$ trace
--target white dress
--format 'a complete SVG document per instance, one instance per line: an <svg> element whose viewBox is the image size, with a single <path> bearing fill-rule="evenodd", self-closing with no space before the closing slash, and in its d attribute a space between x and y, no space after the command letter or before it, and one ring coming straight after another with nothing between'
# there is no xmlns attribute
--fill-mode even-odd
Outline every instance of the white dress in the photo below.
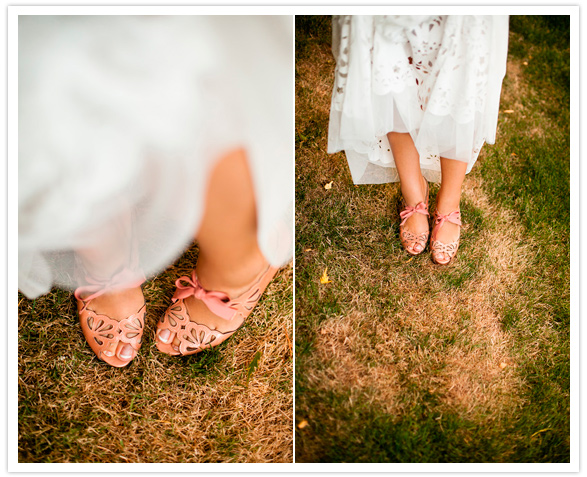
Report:
<svg viewBox="0 0 587 477"><path fill-rule="evenodd" d="M253 178L258 218L258 238L261 250L272 265L281 266L292 257L293 196L292 16L19 16L19 155L18 193L19 207L19 288L29 299L49 291L53 285L73 289L85 283L76 264L76 249L122 256L124 268L133 272L126 280L155 274L165 268L189 246L202 217L206 185L213 162L235 148L245 148Z"/></svg>
<svg viewBox="0 0 587 477"><path fill-rule="evenodd" d="M329 130L328 153L345 150L354 183L396 183L399 179L386 133L393 132L410 133L419 154L422 173L429 181L440 181L440 156L466 162L470 171L485 141L494 144L499 107L499 98L506 65L508 29L508 16L338 16L333 18L333 53L336 59L336 76L332 98Z"/></svg>

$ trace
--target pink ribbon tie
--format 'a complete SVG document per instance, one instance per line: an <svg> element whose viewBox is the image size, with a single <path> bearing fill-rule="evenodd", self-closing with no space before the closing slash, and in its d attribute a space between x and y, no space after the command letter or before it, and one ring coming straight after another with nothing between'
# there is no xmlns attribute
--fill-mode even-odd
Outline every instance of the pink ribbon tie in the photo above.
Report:
<svg viewBox="0 0 587 477"><path fill-rule="evenodd" d="M445 215L436 212L436 217L435 222L434 235L433 239L435 239L437 231L441 228L443 224L447 221L456 225L461 226L462 224L461 219L461 215L459 210L457 210Z"/></svg>
<svg viewBox="0 0 587 477"><path fill-rule="evenodd" d="M407 206L405 209L400 212L400 218L403 219L400 225L403 226L409 217L410 217L415 213L419 213L425 215L429 215L427 210L427 206L422 202L420 202L414 207Z"/></svg>
<svg viewBox="0 0 587 477"><path fill-rule="evenodd" d="M175 281L177 289L173 295L173 299L184 299L193 296L204 303L212 313L226 320L231 320L235 313L235 309L231 308L230 303L231 301L228 295L222 292L210 291L203 288L196 275L194 270L191 277L183 276ZM186 281L187 285L182 284Z"/></svg>

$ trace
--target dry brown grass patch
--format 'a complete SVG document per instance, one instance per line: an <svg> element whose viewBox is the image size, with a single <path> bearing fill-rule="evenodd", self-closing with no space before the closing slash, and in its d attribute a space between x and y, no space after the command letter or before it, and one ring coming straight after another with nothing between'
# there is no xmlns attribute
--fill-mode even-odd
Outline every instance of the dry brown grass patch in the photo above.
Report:
<svg viewBox="0 0 587 477"><path fill-rule="evenodd" d="M364 362L365 353L370 344L368 339L359 331L372 326L370 315L358 312L352 312L349 316L339 319L330 319L323 323L319 331L320 335L314 359L321 363L315 372L308 376L310 382L322 389L330 391L352 390L354 395L361 394L361 400L376 402L384 408L388 413L397 413L402 401L397 400L401 393L398 370L393 362L371 366Z"/></svg>
<svg viewBox="0 0 587 477"><path fill-rule="evenodd" d="M397 313L382 317L380 305L364 294L358 294L342 281L339 285L344 296L353 297L348 314L330 318L321 324L316 337L315 370L309 378L317 388L331 391L358 390L365 400L376 402L390 413L396 415L408 404L417 402L418 397L403 389L407 379L416 382L419 388L439 396L439 412L454 412L480 422L500 418L522 404L523 382L516 372L516 361L511 350L513 341L501 325L499 311L515 289L519 276L530 263L530 245L523 240L523 230L510 213L492 205L482 189L479 177L467 178L464 194L465 199L483 211L485 226L476 241L474 255L478 256L478 269L474 277L459 289L446 289L435 275L444 271L424 260L419 264L420 270L417 274L405 270L390 278L385 276L367 260L354 260L347 256L341 265L354 261L365 287L378 279L391 295L400 296ZM333 257L343 259L335 251Z"/></svg>
<svg viewBox="0 0 587 477"><path fill-rule="evenodd" d="M523 97L523 95L527 93L527 86L523 80L522 61L509 57L506 66L506 76L508 83L508 88L503 88L501 98L503 104L521 106L523 106L517 102L519 98ZM500 109L507 109L502 106Z"/></svg>

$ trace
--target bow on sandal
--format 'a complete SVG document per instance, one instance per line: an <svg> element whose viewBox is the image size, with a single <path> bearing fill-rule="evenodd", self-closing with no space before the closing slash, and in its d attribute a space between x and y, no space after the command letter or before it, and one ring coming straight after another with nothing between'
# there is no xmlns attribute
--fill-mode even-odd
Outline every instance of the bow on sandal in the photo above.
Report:
<svg viewBox="0 0 587 477"><path fill-rule="evenodd" d="M400 223L400 241L403 247L409 254L414 256L423 252L428 241L429 233L429 229L419 234L415 234L411 232L404 227L406 222L413 214L418 213L424 215L429 216L428 208L429 198L429 191L428 182L425 180L426 188L426 201L418 203L415 207L407 206L403 200L403 209L400 213L400 217L402 220Z"/></svg>
<svg viewBox="0 0 587 477"><path fill-rule="evenodd" d="M84 337L98 358L115 367L124 367L134 358L142 343L146 305L144 301L137 312L119 321L113 319L90 308L92 300L110 291L123 288L133 288L138 287L145 281L144 277L137 279L137 275L133 273L128 269L124 269L109 280L98 280L86 275L86 281L88 285L77 288L74 293L77 303L80 323ZM120 353L107 354L113 343L116 350L118 343L125 343L130 345L134 351L130 357L121 356Z"/></svg>
<svg viewBox="0 0 587 477"><path fill-rule="evenodd" d="M266 287L275 275L278 269L270 266L255 279L247 290L235 299L231 299L228 295L222 292L210 291L203 288L194 270L191 277L183 276L176 280L177 289L172 299L173 303L158 322L156 337L156 343L159 350L170 355L190 355L220 344L240 328L257 303ZM222 332L197 321L198 317L194 316L192 322L184 300L191 296L204 303L207 308L215 315L229 322L234 323L234 330ZM168 339L164 342L160 335L163 330L169 330ZM172 344L174 333L180 343L176 350Z"/></svg>
<svg viewBox="0 0 587 477"><path fill-rule="evenodd" d="M434 213L433 220L434 226L432 232L431 240L430 244L432 261L437 264L443 265L447 265L455 258L460 242L460 237L454 242L446 244L435 239L438 233L438 232L445 222L449 222L462 227L461 215L460 210L456 210L448 214L441 214L436 210Z"/></svg>

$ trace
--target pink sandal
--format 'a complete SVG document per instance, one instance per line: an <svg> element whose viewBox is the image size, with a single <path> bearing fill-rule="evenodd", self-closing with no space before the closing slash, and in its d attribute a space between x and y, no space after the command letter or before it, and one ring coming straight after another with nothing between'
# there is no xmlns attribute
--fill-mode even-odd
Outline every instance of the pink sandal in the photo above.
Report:
<svg viewBox="0 0 587 477"><path fill-rule="evenodd" d="M91 301L109 291L118 288L123 284L128 288L134 288L139 286L144 282L144 278L137 280L135 274L126 269L114 276L108 281L101 281L85 276L89 285L77 288L74 293L77 302L80 324L85 338L98 358L115 367L124 367L133 359L141 346L146 308L146 304L144 302L137 312L120 321L115 320L90 308ZM110 356L104 353L111 344L120 342L130 344L134 351L133 356L127 359L122 356L116 355ZM90 293L85 299L81 296Z"/></svg>
<svg viewBox="0 0 587 477"><path fill-rule="evenodd" d="M156 335L156 343L159 350L170 355L180 355L185 356L198 353L207 348L219 345L240 328L257 303L266 287L279 269L269 266L252 283L249 289L236 298L231 300L225 293L205 290L199 281L194 270L191 277L183 276L176 280L177 289L173 297L173 302L158 323ZM192 295L197 299L203 302L210 311L219 317L235 323L234 330L226 332L221 332L198 322L190 321L190 317L184 300ZM164 343L158 334L163 330L168 330L176 335L180 342L179 348L175 349L172 345L172 339Z"/></svg>
<svg viewBox="0 0 587 477"><path fill-rule="evenodd" d="M415 234L404 228L406 221L415 213L419 213L423 215L429 216L428 208L429 198L429 188L428 183L425 179L426 189L426 201L418 203L414 208L406 205L405 201L403 201L403 209L400 213L400 217L402 220L400 224L400 241L404 249L411 255L415 256L420 254L425 250L429 236L429 230L419 234ZM421 250L415 250L416 245L420 245Z"/></svg>
<svg viewBox="0 0 587 477"><path fill-rule="evenodd" d="M460 237L454 242L446 244L437 240L436 237L438 232L445 222L449 222L462 227L461 215L460 210L457 210L445 215L441 214L436 210L434 213L433 218L434 227L433 228L430 246L431 250L431 257L433 262L440 265L447 265L455 258L460 242ZM440 261L438 255L442 253L446 257Z"/></svg>

